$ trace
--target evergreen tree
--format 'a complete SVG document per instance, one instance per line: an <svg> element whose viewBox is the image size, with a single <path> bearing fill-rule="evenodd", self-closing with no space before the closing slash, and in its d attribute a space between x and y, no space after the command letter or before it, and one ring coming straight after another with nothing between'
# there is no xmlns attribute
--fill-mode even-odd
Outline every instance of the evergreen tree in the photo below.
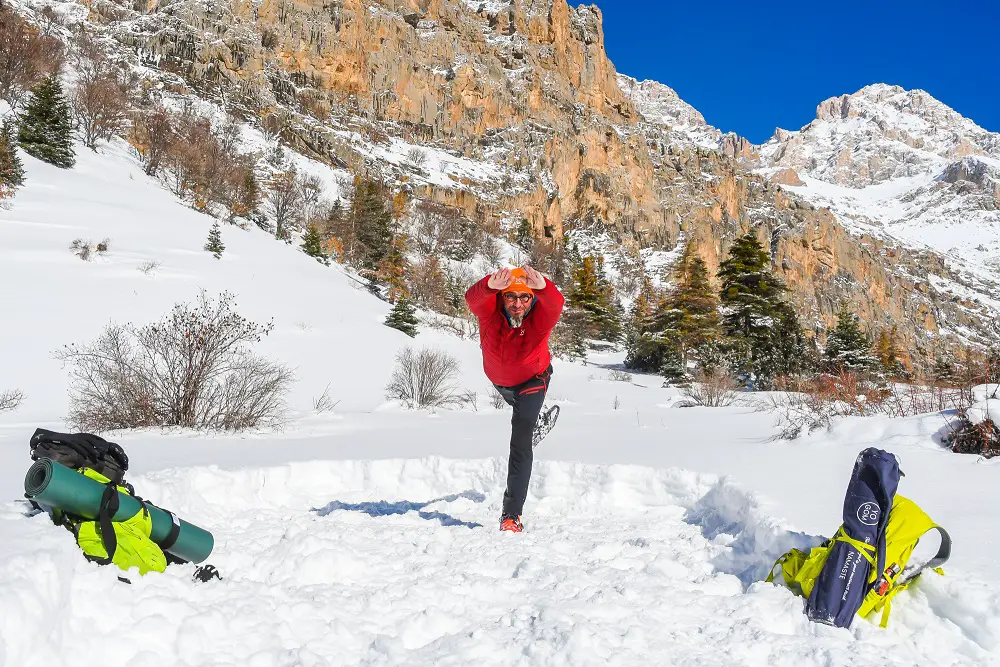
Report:
<svg viewBox="0 0 1000 667"><path fill-rule="evenodd" d="M349 211L348 219L356 244L351 253L350 260L358 267L372 272L377 270L379 263L389 255L393 245L392 212L387 208L383 186L375 181L361 180L356 183Z"/></svg>
<svg viewBox="0 0 1000 667"><path fill-rule="evenodd" d="M668 378L675 383L683 373L685 366L681 350L682 346L679 327L684 314L675 308L670 295L666 295L657 305L654 311L641 323L635 342L630 346L625 362L626 367L640 371L661 374Z"/></svg>
<svg viewBox="0 0 1000 667"><path fill-rule="evenodd" d="M388 326L399 330L405 333L411 337L415 337L418 333L417 326L419 322L416 316L416 310L408 298L404 295L396 301L395 305L387 316L385 323Z"/></svg>
<svg viewBox="0 0 1000 667"><path fill-rule="evenodd" d="M525 218L520 222L515 234L515 244L527 252L531 252L535 242L535 237L534 230L529 220Z"/></svg>
<svg viewBox="0 0 1000 667"><path fill-rule="evenodd" d="M301 247L306 254L314 258L319 262L325 265L329 265L329 259L323 247L322 239L319 231L315 225L311 225L304 236Z"/></svg>
<svg viewBox="0 0 1000 667"><path fill-rule="evenodd" d="M700 350L719 339L720 335L719 327L718 298L713 292L707 267L702 259L698 257L692 244L688 244L675 272L677 285L671 299L672 307L682 314L677 325L681 355L685 365L691 356L698 358Z"/></svg>
<svg viewBox="0 0 1000 667"><path fill-rule="evenodd" d="M907 371L899 357L900 355L898 344L899 336L897 326L893 324L890 329L881 329L874 345L873 351L885 376L892 378L903 378L907 377Z"/></svg>
<svg viewBox="0 0 1000 667"><path fill-rule="evenodd" d="M24 183L24 172L23 165L17 153L17 146L12 125L5 122L0 130L0 200L11 196Z"/></svg>
<svg viewBox="0 0 1000 667"><path fill-rule="evenodd" d="M221 236L221 229L217 220L210 230L207 241L204 247L205 250L212 253L216 259L220 259L225 249Z"/></svg>
<svg viewBox="0 0 1000 667"><path fill-rule="evenodd" d="M587 257L582 259L579 265L573 272L573 285L567 301L570 306L587 312L587 333L589 337L616 343L621 337L621 323L617 308L613 298L613 288L603 275L603 258Z"/></svg>
<svg viewBox="0 0 1000 667"><path fill-rule="evenodd" d="M408 292L406 277L410 269L406 254L406 238L402 235L396 235L392 240L389 252L377 265L375 275L376 280L388 288L388 301L394 303L399 297Z"/></svg>
<svg viewBox="0 0 1000 667"><path fill-rule="evenodd" d="M52 74L32 90L32 97L19 123L18 141L23 149L30 155L59 167L66 168L72 167L75 162L75 154L72 147L72 130L70 109L57 76Z"/></svg>
<svg viewBox="0 0 1000 667"><path fill-rule="evenodd" d="M587 329L590 325L587 313L583 310L571 307L567 307L553 331L551 343L552 351L555 356L572 361L579 359L586 361L587 351Z"/></svg>
<svg viewBox="0 0 1000 667"><path fill-rule="evenodd" d="M769 256L755 236L749 233L735 241L730 249L730 255L720 266L718 277L722 284L721 301L724 311L722 330L727 339L726 356L733 371L758 390L770 388L775 377L799 372L808 356L806 341L793 308L783 298L787 289L780 279L771 273Z"/></svg>
<svg viewBox="0 0 1000 667"><path fill-rule="evenodd" d="M846 304L842 304L837 316L837 323L834 329L829 332L823 356L823 369L827 372L869 373L875 371L880 364L871 352L872 342L859 326L856 316L847 308Z"/></svg>

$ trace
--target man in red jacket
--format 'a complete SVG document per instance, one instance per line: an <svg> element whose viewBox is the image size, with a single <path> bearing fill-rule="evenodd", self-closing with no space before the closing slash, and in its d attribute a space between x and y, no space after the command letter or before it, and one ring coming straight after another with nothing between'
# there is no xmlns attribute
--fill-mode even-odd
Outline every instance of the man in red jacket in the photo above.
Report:
<svg viewBox="0 0 1000 667"><path fill-rule="evenodd" d="M549 337L561 314L564 298L554 284L529 266L512 269L502 268L473 285L466 293L466 300L472 313L479 319L481 347L486 375L513 410L507 485L504 496L500 530L518 532L524 529L520 519L528 488L533 458L532 440L552 372Z"/></svg>

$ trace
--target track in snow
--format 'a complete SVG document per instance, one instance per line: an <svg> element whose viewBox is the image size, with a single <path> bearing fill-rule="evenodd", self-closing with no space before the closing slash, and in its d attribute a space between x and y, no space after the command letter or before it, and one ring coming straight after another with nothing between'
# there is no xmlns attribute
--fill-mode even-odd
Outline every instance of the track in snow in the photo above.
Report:
<svg viewBox="0 0 1000 667"><path fill-rule="evenodd" d="M757 510L754 500L727 481L679 470L542 462L536 466L522 535L502 534L496 529L506 465L496 460L454 461L431 458L402 461L319 462L259 470L225 471L209 468L165 471L134 480L141 494L214 531L218 543L211 559L227 578L202 585L188 581L191 566L174 567L166 576L133 577L133 586L118 585L113 571L85 563L66 534L41 516L25 519L8 507L0 531L22 547L0 565L0 603L8 618L0 624L0 665L215 665L311 667L330 665L796 665L984 665L997 658L998 616L971 609L1000 609L1000 598L986 587L931 577L897 599L888 632L861 620L850 632L807 623L800 600L782 588L757 582L778 553L814 539L789 532ZM78 637L82 631L100 650L81 655Z"/></svg>

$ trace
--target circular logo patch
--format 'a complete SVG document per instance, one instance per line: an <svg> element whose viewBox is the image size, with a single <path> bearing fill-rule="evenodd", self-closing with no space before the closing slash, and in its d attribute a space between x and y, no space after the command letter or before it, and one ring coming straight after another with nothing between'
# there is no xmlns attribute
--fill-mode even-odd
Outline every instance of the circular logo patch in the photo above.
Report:
<svg viewBox="0 0 1000 667"><path fill-rule="evenodd" d="M880 511L879 506L873 502L865 502L858 508L857 515L858 519L865 525L872 526L877 525Z"/></svg>

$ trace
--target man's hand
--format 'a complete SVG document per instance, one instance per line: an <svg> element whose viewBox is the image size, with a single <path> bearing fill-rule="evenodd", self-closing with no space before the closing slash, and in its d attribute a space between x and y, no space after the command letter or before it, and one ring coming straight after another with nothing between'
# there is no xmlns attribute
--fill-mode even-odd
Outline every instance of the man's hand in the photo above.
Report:
<svg viewBox="0 0 1000 667"><path fill-rule="evenodd" d="M491 275L488 281L488 287L495 290L502 290L508 288L513 281L513 278L511 274L511 270L507 268L501 268L498 271Z"/></svg>
<svg viewBox="0 0 1000 667"><path fill-rule="evenodd" d="M526 282L528 287L533 290L540 290L546 288L546 283L544 278L540 273L529 266L525 265L523 269L526 275Z"/></svg>

